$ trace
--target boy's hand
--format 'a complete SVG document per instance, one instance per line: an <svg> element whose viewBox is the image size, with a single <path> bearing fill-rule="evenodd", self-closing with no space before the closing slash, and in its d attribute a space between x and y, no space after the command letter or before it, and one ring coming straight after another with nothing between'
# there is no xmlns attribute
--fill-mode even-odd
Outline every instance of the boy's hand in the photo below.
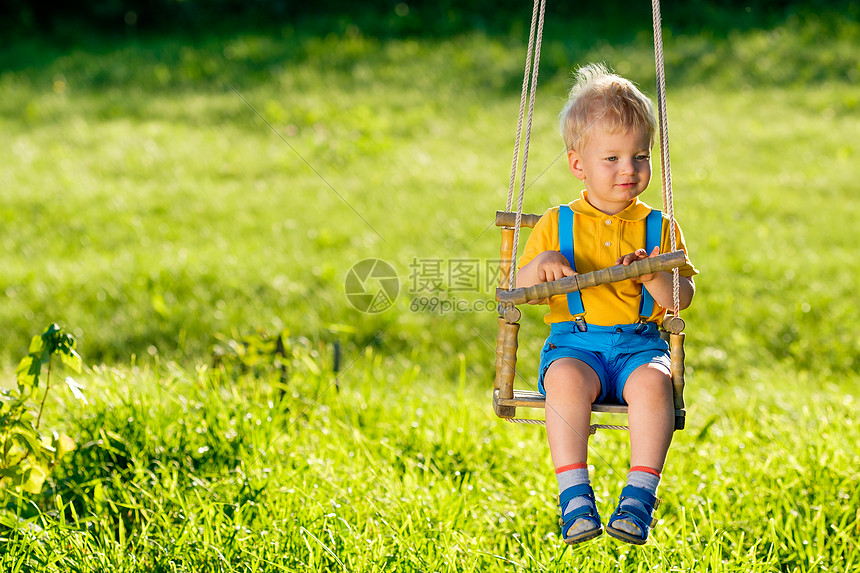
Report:
<svg viewBox="0 0 860 573"><path fill-rule="evenodd" d="M540 255L541 259L538 263L537 269L538 273L538 278L540 282L547 282L557 280L566 277L573 276L577 274L571 267L565 257L559 251L545 251Z"/></svg>
<svg viewBox="0 0 860 573"><path fill-rule="evenodd" d="M660 254L660 249L658 245L652 251L649 256L645 249L639 249L632 253L623 256L618 259L615 264L618 265L620 264L626 266L635 261L657 256ZM636 281L644 283L651 281L654 277L654 273L642 275L635 279Z"/></svg>

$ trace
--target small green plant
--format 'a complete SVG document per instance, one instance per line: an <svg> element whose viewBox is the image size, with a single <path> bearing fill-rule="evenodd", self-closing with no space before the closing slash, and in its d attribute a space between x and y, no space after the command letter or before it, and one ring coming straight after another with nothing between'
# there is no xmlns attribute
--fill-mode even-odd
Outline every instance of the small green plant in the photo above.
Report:
<svg viewBox="0 0 860 573"><path fill-rule="evenodd" d="M252 334L241 336L234 333L234 338L219 334L215 336L222 342L213 348L213 365L217 367L224 366L231 370L237 368L242 372L252 372L258 375L268 369L275 368L280 374L281 382L286 384L290 370L302 370L317 375L322 371L315 358L319 356L310 346L310 341L304 338L290 338L288 329L274 335L259 330Z"/></svg>
<svg viewBox="0 0 860 573"><path fill-rule="evenodd" d="M50 324L41 335L34 336L30 344L28 355L21 360L17 369L17 390L0 390L0 467L0 493L11 487L30 493L39 493L48 474L63 457L76 446L72 439L55 431L45 434L40 433L40 426L47 396L51 386L51 375L52 359L56 354L67 368L79 373L82 367L82 360L75 350L76 342L73 336L55 324ZM44 381L45 388L37 409L32 408L38 389L43 366L47 366ZM78 398L83 398L78 385L72 378L66 378L66 383Z"/></svg>

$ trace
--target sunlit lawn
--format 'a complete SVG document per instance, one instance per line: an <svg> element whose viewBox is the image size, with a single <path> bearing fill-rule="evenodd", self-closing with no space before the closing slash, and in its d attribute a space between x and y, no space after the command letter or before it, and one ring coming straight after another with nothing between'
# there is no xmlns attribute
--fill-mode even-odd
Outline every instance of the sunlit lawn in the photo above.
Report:
<svg viewBox="0 0 860 573"><path fill-rule="evenodd" d="M420 296L489 300L493 288L483 275L453 293L450 275L439 275L443 293L416 288L413 269L466 261L483 269L499 252L493 214L505 206L524 48L520 40L471 35L441 40L377 40L349 33L322 39L295 34L214 38L195 46L155 39L33 56L34 64L0 72L0 289L1 363L8 373L25 351L29 337L54 320L76 331L85 360L88 407L59 394L50 421L77 439L79 447L41 496L12 509L34 525L4 532L3 570L310 571L416 571L559 570L590 565L593 570L850 571L860 567L856 441L858 310L854 302L857 202L860 85L848 50L858 31L849 24L816 46L815 23L715 44L713 63L700 37L678 37L669 42L669 117L676 210L701 277L688 321L688 429L677 435L662 489L661 523L648 547L634 550L606 538L573 552L557 540L554 484L541 428L509 426L493 418L489 402L496 320L491 312L420 313L413 304ZM569 66L604 59L654 93L648 42L594 48L550 38L536 111L525 210L536 213L579 192L562 161L554 120L568 84ZM220 338L287 329L322 372L297 366L283 401L271 372L256 378L212 371L210 351ZM402 288L394 307L375 316L352 308L342 288L348 268L367 257L383 258L397 269ZM608 515L626 467L625 436L606 432L594 438L592 459L601 512ZM528 387L544 332L539 309L529 308L521 332L520 366ZM336 388L330 362L336 338L346 350ZM644 199L657 206L661 195L655 182Z"/></svg>

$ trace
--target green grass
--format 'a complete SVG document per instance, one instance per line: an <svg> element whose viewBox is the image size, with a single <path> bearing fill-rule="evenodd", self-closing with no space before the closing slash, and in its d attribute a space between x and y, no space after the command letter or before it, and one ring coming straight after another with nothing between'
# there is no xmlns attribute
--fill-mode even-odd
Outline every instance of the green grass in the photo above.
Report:
<svg viewBox="0 0 860 573"><path fill-rule="evenodd" d="M462 571L587 569L595 571L852 571L860 568L857 432L858 309L854 303L857 203L860 73L852 53L860 28L847 20L825 31L813 20L721 38L682 36L667 38L670 122L676 210L700 276L697 296L688 313L688 429L676 435L662 490L661 522L648 546L637 550L605 539L572 551L558 541L550 460L541 429L505 425L492 416L489 400L496 318L489 312L439 314L410 310L416 296L491 299L486 282L461 293L409 292L414 261L494 260L499 245L492 214L505 205L524 49L522 40L473 34L444 39L374 39L349 28L328 36L248 34L197 40L143 38L113 45L95 38L70 51L22 42L0 52L0 294L0 360L7 382L30 337L52 320L76 331L89 370L83 377L90 406L60 395L46 419L77 439L78 448L39 497L5 500L26 524L1 530L0 570L95 571ZM539 212L579 192L562 161L554 119L567 87L570 66L602 59L654 92L647 37L614 47L574 36L547 40L535 121L526 211ZM323 372L299 368L282 400L275 379L217 372L206 366L219 336L288 328ZM392 262L403 287L394 307L376 316L353 310L342 288L349 267L368 256ZM593 439L594 480L602 514L610 513L628 462L624 435L603 432ZM530 385L543 332L540 309L528 308L521 333L520 370ZM337 391L330 370L334 339L346 348ZM659 205L657 177L644 200Z"/></svg>
<svg viewBox="0 0 860 573"><path fill-rule="evenodd" d="M463 367L464 377L445 385L428 378L413 357L388 357L369 350L332 385L331 373L294 378L283 400L273 378L222 378L203 368L191 373L166 364L158 369L100 367L86 376L89 393L103 397L90 410L65 401L57 410L80 435L81 445L56 474L53 489L40 496L41 514L25 503L22 517L33 516L33 525L14 532L0 563L9 571L16 563L42 570L109 570L202 571L508 571L559 571L588 566L594 571L854 571L858 566L858 455L843 442L856 431L856 399L845 394L857 381L839 385L784 372L778 389L763 380L729 386L710 376L699 376L689 391L689 429L677 433L661 492L660 522L648 546L636 549L606 538L573 550L559 542L548 448L541 428L506 425L491 414L487 392L467 376L463 356L452 359ZM594 481L601 512L607 516L622 485L627 459L626 435L602 431L591 440ZM809 383L823 383L825 392L810 397Z"/></svg>

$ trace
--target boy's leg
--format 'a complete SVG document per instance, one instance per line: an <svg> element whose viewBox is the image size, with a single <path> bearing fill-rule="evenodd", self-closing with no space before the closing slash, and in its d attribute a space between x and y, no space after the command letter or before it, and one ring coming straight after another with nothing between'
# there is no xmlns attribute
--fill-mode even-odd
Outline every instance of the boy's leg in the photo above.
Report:
<svg viewBox="0 0 860 573"><path fill-rule="evenodd" d="M600 394L601 387L599 379L594 370L583 362L573 358L560 358L549 366L544 377L544 387L546 391L546 424L547 436L554 467L558 468L587 461L587 445L591 416L591 406Z"/></svg>
<svg viewBox="0 0 860 573"><path fill-rule="evenodd" d="M592 403L600 394L600 382L596 373L585 363L573 358L560 358L551 364L544 377L544 387L546 391L546 424L548 441L562 499L561 507L564 524L562 535L567 542L575 543L598 536L602 531L589 482L587 467L587 447Z"/></svg>
<svg viewBox="0 0 860 573"><path fill-rule="evenodd" d="M639 367L630 375L625 385L623 394L628 406L628 419L631 449L631 469L628 475L626 492L634 493L636 497L624 495L608 527L610 534L634 543L644 543L647 538L657 489L674 429L674 406L671 379L668 371L660 364L647 364Z"/></svg>
<svg viewBox="0 0 860 573"><path fill-rule="evenodd" d="M674 410L673 389L669 372L661 365L652 363L638 366L628 378L623 391L623 396L628 405L628 423L630 431L631 465L649 467L660 473L663 468L674 431Z"/></svg>

